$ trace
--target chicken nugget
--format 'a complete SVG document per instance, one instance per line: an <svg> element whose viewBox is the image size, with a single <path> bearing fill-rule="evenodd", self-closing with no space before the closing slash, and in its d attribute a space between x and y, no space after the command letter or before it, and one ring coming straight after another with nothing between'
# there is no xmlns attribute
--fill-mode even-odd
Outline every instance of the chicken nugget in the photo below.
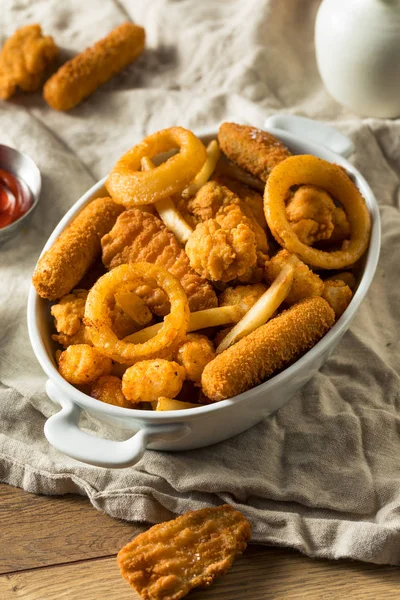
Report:
<svg viewBox="0 0 400 600"><path fill-rule="evenodd" d="M218 303L216 295L210 284L196 273L190 266L188 257L174 235L165 226L159 218L149 213L135 209L131 209L120 215L111 231L102 238L103 261L106 266L111 269L119 265L131 262L149 262L160 266L167 270L179 280L187 295L191 312L215 307ZM164 293L157 286L153 288L147 283L135 289L136 294L145 299L152 311L160 315L166 315L169 311L169 303Z"/></svg>
<svg viewBox="0 0 400 600"><path fill-rule="evenodd" d="M106 82L140 55L144 49L145 37L145 32L143 28L130 22L126 22L112 30L108 35L67 62L47 81L44 87L44 97L47 103L54 109L64 111L71 109L94 92L98 87Z"/></svg>
<svg viewBox="0 0 400 600"><path fill-rule="evenodd" d="M251 536L251 526L242 514L228 505L212 508L207 508L189 512L171 521L155 525L145 532L140 534L118 552L118 564L123 576L143 600L178 600L186 595L192 588L211 585L216 577L227 572L236 557L244 551Z"/></svg>
<svg viewBox="0 0 400 600"><path fill-rule="evenodd" d="M126 408L133 408L133 404L126 399L122 392L122 380L113 375L103 375L93 383L90 394L92 397L105 403Z"/></svg>
<svg viewBox="0 0 400 600"><path fill-rule="evenodd" d="M103 375L107 375L111 372L112 366L112 360L104 356L96 349L86 344L78 344L76 345L71 345L60 355L58 363L60 374L70 383L77 385L82 385L94 382Z"/></svg>
<svg viewBox="0 0 400 600"><path fill-rule="evenodd" d="M322 337L333 325L335 321L335 316L334 312L327 302L320 297L313 297L301 301L260 327L220 354L206 366L203 372L201 381L203 391L207 397L214 401L218 401L233 397L260 384L276 372L298 358L317 343Z"/></svg>
<svg viewBox="0 0 400 600"><path fill-rule="evenodd" d="M218 140L221 148L227 157L241 167L255 176L265 183L273 167L284 160L291 155L289 151L284 144L268 132L253 127L231 123L224 123L219 127Z"/></svg>
<svg viewBox="0 0 400 600"><path fill-rule="evenodd" d="M69 293L79 282L101 251L101 239L113 226L117 218L124 210L122 206L114 203L110 197L95 199L87 205L73 220L61 234L50 249L39 259L31 281L40 297L50 300L56 300Z"/></svg>
<svg viewBox="0 0 400 600"><path fill-rule="evenodd" d="M55 304L51 307L50 311L55 320L54 321L55 326L58 333L52 335L52 339L61 345L65 348L74 344L85 344L92 345L86 328L83 321L85 305L88 291L83 289L76 289L60 299L59 303Z"/></svg>
<svg viewBox="0 0 400 600"><path fill-rule="evenodd" d="M153 359L138 362L126 370L122 378L122 391L125 397L133 403L157 401L159 397L163 397L174 398L180 391L186 375L185 369L176 362L162 359Z"/></svg>
<svg viewBox="0 0 400 600"><path fill-rule="evenodd" d="M180 345L176 354L176 359L179 364L185 368L187 379L196 383L199 383L201 379L201 375L206 365L215 358L215 350L212 342L204 335L193 333L189 333Z"/></svg>
<svg viewBox="0 0 400 600"><path fill-rule="evenodd" d="M254 232L247 224L240 222L232 229L224 228L217 216L217 219L210 219L199 224L191 235L186 245L186 252L189 258L191 267L201 276L210 280L228 282L243 274L257 262L256 243Z"/></svg>
<svg viewBox="0 0 400 600"><path fill-rule="evenodd" d="M38 90L42 83L47 69L54 61L58 54L58 48L51 36L43 36L40 25L34 24L19 28L5 43L0 54L0 98L7 99L14 95L18 87L27 92L32 92Z"/></svg>
<svg viewBox="0 0 400 600"><path fill-rule="evenodd" d="M337 319L344 313L351 301L353 295L351 289L343 280L339 279L335 280L325 280L322 296L328 303L334 311Z"/></svg>
<svg viewBox="0 0 400 600"><path fill-rule="evenodd" d="M212 175L212 180L221 185L226 187L238 197L250 210L255 220L263 229L267 228L263 205L263 195L246 184L222 172L217 171Z"/></svg>

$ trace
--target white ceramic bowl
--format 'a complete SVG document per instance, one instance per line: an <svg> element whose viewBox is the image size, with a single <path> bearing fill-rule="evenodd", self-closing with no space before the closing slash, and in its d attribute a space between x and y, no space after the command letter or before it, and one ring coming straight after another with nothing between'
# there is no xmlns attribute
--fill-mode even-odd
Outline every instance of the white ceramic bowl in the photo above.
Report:
<svg viewBox="0 0 400 600"><path fill-rule="evenodd" d="M123 408L103 403L84 394L63 379L57 370L54 357L55 346L51 339L52 325L48 302L40 298L32 285L28 302L28 326L31 343L36 356L48 378L46 388L48 397L63 408L46 421L45 434L49 442L60 451L80 461L102 467L124 467L137 463L146 448L171 451L194 449L222 441L244 431L264 419L284 405L296 392L306 384L328 358L349 326L371 283L377 264L380 246L380 225L377 201L362 175L343 157L350 154L353 147L350 140L335 130L323 124L292 116L277 115L266 120L265 128L284 142L293 153L312 154L341 165L352 175L367 203L372 219L371 239L359 285L348 308L330 331L309 351L291 366L262 384L233 398L198 408L178 411L154 412ZM77 425L82 410L111 425L134 433L128 440L121 442L92 436L82 431ZM83 206L93 199L106 194L103 179L95 185L74 204L52 233L43 250L46 251ZM204 141L216 137L216 129L200 133Z"/></svg>

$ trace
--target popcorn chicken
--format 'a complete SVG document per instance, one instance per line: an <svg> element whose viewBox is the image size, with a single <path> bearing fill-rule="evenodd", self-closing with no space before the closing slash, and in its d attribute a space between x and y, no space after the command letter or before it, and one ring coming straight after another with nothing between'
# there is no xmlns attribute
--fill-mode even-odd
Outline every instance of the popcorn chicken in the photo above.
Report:
<svg viewBox="0 0 400 600"><path fill-rule="evenodd" d="M144 402L151 402L156 401L160 397L174 398L180 391L186 375L185 369L176 362L162 359L140 361L126 370L122 378L122 391L125 397L133 403Z"/></svg>
<svg viewBox="0 0 400 600"><path fill-rule="evenodd" d="M112 360L104 356L94 348L86 344L70 345L59 357L59 372L68 382L76 385L80 385L92 383L102 376L110 373L112 368Z"/></svg>

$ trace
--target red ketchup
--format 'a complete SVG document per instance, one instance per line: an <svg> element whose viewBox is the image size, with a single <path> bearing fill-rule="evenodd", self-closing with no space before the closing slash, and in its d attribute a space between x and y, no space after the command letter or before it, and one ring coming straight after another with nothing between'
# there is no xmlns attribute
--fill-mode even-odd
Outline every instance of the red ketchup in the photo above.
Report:
<svg viewBox="0 0 400 600"><path fill-rule="evenodd" d="M29 210L33 202L33 197L27 185L21 180L11 173L3 169L0 169L0 228L6 227L15 221Z"/></svg>

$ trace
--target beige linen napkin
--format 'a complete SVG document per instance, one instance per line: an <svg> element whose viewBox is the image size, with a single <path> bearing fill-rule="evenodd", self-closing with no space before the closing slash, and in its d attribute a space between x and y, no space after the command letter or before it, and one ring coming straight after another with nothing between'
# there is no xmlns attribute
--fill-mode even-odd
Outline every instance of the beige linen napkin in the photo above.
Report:
<svg viewBox="0 0 400 600"><path fill-rule="evenodd" d="M313 47L313 24L318 2L290 0L176 1L118 0L25 3L16 0L4 2L0 34L5 38L18 26L36 21L62 46L64 55L83 49L128 17L147 28L146 53L79 107L66 114L50 110L38 94L21 96L0 105L0 141L25 151L39 164L43 177L42 199L30 227L0 248L0 480L36 493L53 494L77 493L87 495L95 507L115 517L153 523L194 508L226 502L238 508L252 520L254 541L294 547L312 556L349 557L370 562L400 564L400 467L399 325L400 229L399 198L400 156L400 122L357 118L343 109L326 94L317 73ZM44 394L45 377L30 348L26 324L26 303L31 273L43 244L62 215L94 182L107 173L118 156L147 133L175 124L196 128L223 120L228 114L257 125L275 111L291 112L330 121L353 138L356 149L352 161L368 180L380 203L383 231L382 254L376 278L350 330L320 373L277 414L237 437L208 448L181 453L147 452L136 467L117 471L94 468L77 463L52 449L43 436L44 418L58 410ZM85 427L105 435L112 434L88 419Z"/></svg>

